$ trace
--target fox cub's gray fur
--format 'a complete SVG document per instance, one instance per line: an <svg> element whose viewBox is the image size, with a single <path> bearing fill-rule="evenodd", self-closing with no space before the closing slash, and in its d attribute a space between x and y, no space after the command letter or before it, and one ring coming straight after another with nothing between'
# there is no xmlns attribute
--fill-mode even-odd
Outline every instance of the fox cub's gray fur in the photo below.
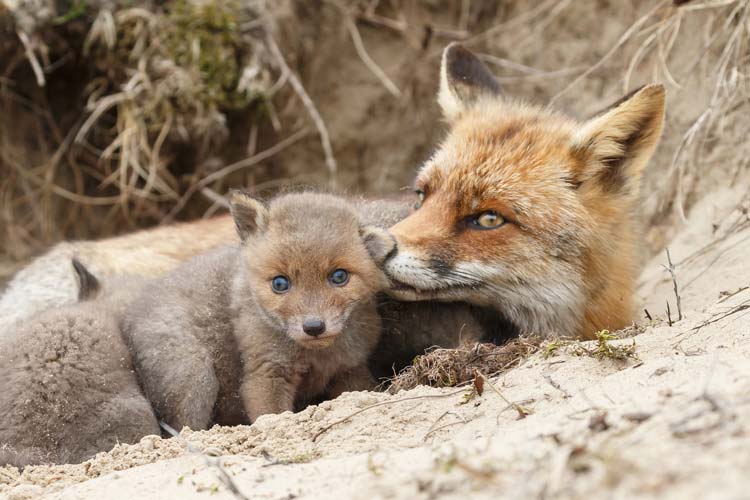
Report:
<svg viewBox="0 0 750 500"><path fill-rule="evenodd" d="M344 391L370 389L375 384L365 364L380 335L380 322L376 311L375 294L388 285L378 265L393 248L392 238L382 229L362 225L355 208L339 197L312 193L287 194L273 199L268 206L240 192L233 192L229 203L242 244L221 248L187 262L162 279L133 305L128 312L126 330L144 391L160 417L175 428L205 429L213 423L228 424L253 422L259 415L294 410L295 403L325 393L332 398Z"/></svg>
<svg viewBox="0 0 750 500"><path fill-rule="evenodd" d="M147 434L159 434L159 426L148 402L140 391L127 348L121 336L119 322L124 308L142 286L143 280L135 278L119 278L106 282L103 286L75 259L74 265L79 281L79 303L48 310L34 317L15 323L0 340L0 466L10 464L21 467L31 464L81 462L99 452L108 450L118 443L134 443Z"/></svg>

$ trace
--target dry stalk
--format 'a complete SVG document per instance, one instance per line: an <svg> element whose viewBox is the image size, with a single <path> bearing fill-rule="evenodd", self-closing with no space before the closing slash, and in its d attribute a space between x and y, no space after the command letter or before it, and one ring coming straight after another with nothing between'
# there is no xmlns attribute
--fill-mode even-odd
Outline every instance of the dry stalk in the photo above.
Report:
<svg viewBox="0 0 750 500"><path fill-rule="evenodd" d="M44 87L46 83L43 69L35 53L34 46L26 33L19 30L16 33L24 47L26 56L31 66L35 76L38 87Z"/></svg>
<svg viewBox="0 0 750 500"><path fill-rule="evenodd" d="M308 130L303 128L267 149L250 157L226 166L219 170L205 177L198 182L192 185L178 201L172 209L164 218L165 223L172 221L177 214L181 211L192 196L197 192L205 188L210 184L227 176L239 170L248 168L268 159L277 154L301 139L308 134Z"/></svg>
<svg viewBox="0 0 750 500"><path fill-rule="evenodd" d="M678 312L678 321L681 321L683 318L681 304L681 297L679 293L675 266L671 259L669 248L666 248L666 253L668 261L668 266L661 265L663 268L669 272L673 284L673 288L676 299L676 303Z"/></svg>
<svg viewBox="0 0 750 500"><path fill-rule="evenodd" d="M383 85L395 98L402 98L402 93L389 77L385 73L371 58L365 48L358 29L350 16L345 14L346 18L345 22L358 55L362 61L368 68L380 81Z"/></svg>
<svg viewBox="0 0 750 500"><path fill-rule="evenodd" d="M484 380L484 387L488 387L500 397L508 406L508 408L513 408L517 413L519 419L523 419L531 413L530 409L525 407L518 403L508 400L502 393L483 373L478 370L475 370L476 376Z"/></svg>
<svg viewBox="0 0 750 500"><path fill-rule="evenodd" d="M335 182L337 170L337 164L333 152L327 128L319 112L299 79L294 72L292 72L282 54L274 38L268 33L266 37L267 44L279 67L283 73L287 75L290 84L301 100L318 130L325 156L326 165L327 165L332 182Z"/></svg>

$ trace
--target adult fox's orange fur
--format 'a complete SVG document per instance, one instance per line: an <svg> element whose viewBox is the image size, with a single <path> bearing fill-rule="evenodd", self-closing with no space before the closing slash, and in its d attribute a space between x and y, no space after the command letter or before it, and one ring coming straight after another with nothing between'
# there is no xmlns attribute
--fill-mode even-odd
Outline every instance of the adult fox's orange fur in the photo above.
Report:
<svg viewBox="0 0 750 500"><path fill-rule="evenodd" d="M384 267L394 282L396 297L408 300L459 300L495 308L522 331L589 337L598 330L622 328L632 322L632 298L637 269L640 232L636 215L641 174L658 141L664 117L664 88L660 85L643 86L588 121L580 122L546 109L508 101L500 95L500 86L481 61L460 45L452 44L444 51L439 102L452 130L434 155L420 170L415 185L419 200L416 211L390 229L399 246Z"/></svg>

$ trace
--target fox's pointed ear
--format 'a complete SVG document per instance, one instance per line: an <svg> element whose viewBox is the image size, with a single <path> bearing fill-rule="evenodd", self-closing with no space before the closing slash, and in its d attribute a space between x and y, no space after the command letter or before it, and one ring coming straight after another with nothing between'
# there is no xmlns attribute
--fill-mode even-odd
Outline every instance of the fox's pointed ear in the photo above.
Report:
<svg viewBox="0 0 750 500"><path fill-rule="evenodd" d="M384 229L374 226L365 226L360 229L361 237L368 252L378 266L382 265L388 257L395 251L396 247L395 239Z"/></svg>
<svg viewBox="0 0 750 500"><path fill-rule="evenodd" d="M232 190L229 197L230 210L233 217L238 234L243 242L249 237L259 232L264 231L267 223L268 215L268 209L261 201L254 198L246 193L239 190Z"/></svg>
<svg viewBox="0 0 750 500"><path fill-rule="evenodd" d="M452 121L467 109L474 105L481 97L496 97L501 95L501 86L486 66L471 52L459 44L454 42L448 45L444 50L442 60L440 78L440 88L438 96L438 102L446 119Z"/></svg>
<svg viewBox="0 0 750 500"><path fill-rule="evenodd" d="M581 185L591 182L597 182L600 188L610 192L637 191L642 171L657 145L663 126L665 107L665 90L661 84L652 84L640 88L624 97L586 122L575 134L572 147L573 156L579 161L579 170L576 184Z"/></svg>
<svg viewBox="0 0 750 500"><path fill-rule="evenodd" d="M72 257L72 264L78 280L79 286L78 300L81 302L92 299L97 296L101 288L99 280L79 261L77 257Z"/></svg>

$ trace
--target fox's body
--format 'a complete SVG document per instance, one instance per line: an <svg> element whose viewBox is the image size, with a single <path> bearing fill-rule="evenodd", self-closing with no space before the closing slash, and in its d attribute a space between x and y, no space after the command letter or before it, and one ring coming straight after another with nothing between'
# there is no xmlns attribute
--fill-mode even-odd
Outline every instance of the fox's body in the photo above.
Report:
<svg viewBox="0 0 750 500"><path fill-rule="evenodd" d="M354 208L339 197L309 193L287 195L273 200L268 207L238 192L232 198L232 210L242 244L223 247L190 260L159 281L127 310L125 330L140 380L159 417L177 429L187 425L194 429L206 429L211 423L232 424L253 422L259 415L293 410L296 404L326 393L333 398L345 390L373 389L375 383L365 364L380 338L381 323L376 311L376 294L387 286L387 280L377 266L393 248L393 241L384 230L362 224Z"/></svg>
<svg viewBox="0 0 750 500"><path fill-rule="evenodd" d="M151 277L164 274L195 255L219 245L238 241L230 215L223 215L210 219L170 225L97 241L76 241L59 243L15 275L0 298L0 339L7 332L11 324L51 308L75 303L77 294L76 277L69 264L72 258L79 258L97 276L133 275Z"/></svg>
<svg viewBox="0 0 750 500"><path fill-rule="evenodd" d="M582 123L542 108L509 102L499 96L499 87L483 64L461 46L451 45L444 55L439 101L452 128L435 155L421 168L415 184L421 206L411 215L390 229L399 248L386 263L386 272L395 282L394 296L408 300L460 300L497 309L520 330L546 335L591 336L596 330L621 328L632 322L632 298L637 269L640 232L637 214L640 175L659 138L664 114L664 91L658 84L642 88L594 118Z"/></svg>

